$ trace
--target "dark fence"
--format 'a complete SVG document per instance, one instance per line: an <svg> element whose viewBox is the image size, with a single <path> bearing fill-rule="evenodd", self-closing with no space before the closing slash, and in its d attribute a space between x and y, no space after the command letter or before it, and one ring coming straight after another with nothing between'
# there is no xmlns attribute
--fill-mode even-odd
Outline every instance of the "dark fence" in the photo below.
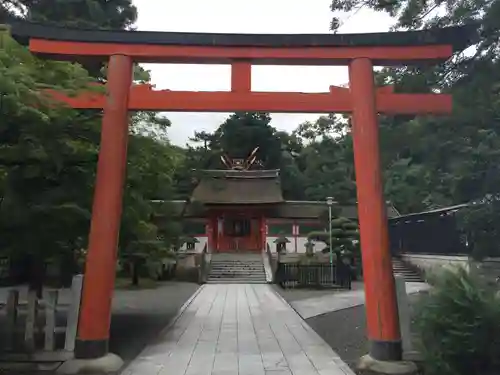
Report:
<svg viewBox="0 0 500 375"><path fill-rule="evenodd" d="M397 255L401 253L430 254L441 255L468 254L469 251L462 240L463 237L457 226L456 219L456 212L462 208L466 207L466 205L460 205L447 208L393 218L389 220L389 231L391 251L392 255Z"/></svg>
<svg viewBox="0 0 500 375"><path fill-rule="evenodd" d="M294 263L278 263L275 278L276 283L285 288L338 288L351 289L351 271L349 267L342 264L341 266L326 264L308 264L306 265Z"/></svg>

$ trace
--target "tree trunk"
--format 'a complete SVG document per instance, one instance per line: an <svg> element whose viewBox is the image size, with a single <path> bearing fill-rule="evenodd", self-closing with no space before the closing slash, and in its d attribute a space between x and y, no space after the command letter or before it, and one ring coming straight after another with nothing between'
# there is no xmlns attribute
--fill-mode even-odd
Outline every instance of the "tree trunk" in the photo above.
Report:
<svg viewBox="0 0 500 375"><path fill-rule="evenodd" d="M77 261L74 253L65 253L60 257L59 274L59 278L60 278L59 282L61 286L67 288L71 286L72 280L74 275L78 272Z"/></svg>
<svg viewBox="0 0 500 375"><path fill-rule="evenodd" d="M140 267L141 261L139 260L134 260L132 263L132 270L131 274L132 278L132 284L133 286L137 286L139 285L139 281Z"/></svg>
<svg viewBox="0 0 500 375"><path fill-rule="evenodd" d="M33 256L30 260L30 272L28 285L30 290L36 291L37 298L41 299L42 297L44 277L45 271L44 266L44 262L38 258Z"/></svg>

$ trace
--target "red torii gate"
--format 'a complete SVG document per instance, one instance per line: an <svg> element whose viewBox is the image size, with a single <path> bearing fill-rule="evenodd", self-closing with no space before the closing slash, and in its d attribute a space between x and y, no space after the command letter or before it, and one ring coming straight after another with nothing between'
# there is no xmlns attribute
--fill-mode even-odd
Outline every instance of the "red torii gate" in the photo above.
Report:
<svg viewBox="0 0 500 375"><path fill-rule="evenodd" d="M383 194L380 166L377 113L396 114L446 114L451 112L452 98L442 94L413 94L393 93L391 87L375 88L373 66L396 66L445 61L456 51L468 45L475 32L473 27L459 27L419 31L370 34L277 35L210 34L113 31L66 29L21 22L11 24L13 37L28 45L33 53L57 59L108 61L107 94L84 93L73 99L58 93L51 94L75 108L104 109L98 165L81 309L75 353L76 358L98 358L107 355L117 247L126 163L129 110L184 111L210 111L221 112L246 111L331 113L335 112L352 113L355 165L363 267L364 271L368 334L371 358L384 361L401 361L402 349L394 281L389 246L386 211ZM216 92L155 91L148 85L132 86L133 62L166 63L231 64L231 92ZM327 93L251 92L251 66L256 64L269 65L349 65L349 88L331 87Z"/></svg>

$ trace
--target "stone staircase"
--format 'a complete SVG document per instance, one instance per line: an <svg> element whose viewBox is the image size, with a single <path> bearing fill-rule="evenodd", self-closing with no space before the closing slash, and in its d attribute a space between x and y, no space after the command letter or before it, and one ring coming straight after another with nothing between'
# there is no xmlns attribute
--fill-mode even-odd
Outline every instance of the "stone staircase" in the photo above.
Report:
<svg viewBox="0 0 500 375"><path fill-rule="evenodd" d="M217 284L240 283L266 284L266 276L262 256L260 253L229 253L227 254L212 254L210 269L207 281L207 283Z"/></svg>
<svg viewBox="0 0 500 375"><path fill-rule="evenodd" d="M410 267L409 267L403 262L399 259L393 257L392 261L394 274L402 274L406 282L425 282L425 281L418 272Z"/></svg>

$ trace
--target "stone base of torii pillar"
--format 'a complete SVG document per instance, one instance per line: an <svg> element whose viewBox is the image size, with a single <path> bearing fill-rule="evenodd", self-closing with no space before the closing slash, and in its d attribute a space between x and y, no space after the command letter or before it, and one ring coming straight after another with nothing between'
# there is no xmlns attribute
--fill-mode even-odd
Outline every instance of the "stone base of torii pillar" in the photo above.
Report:
<svg viewBox="0 0 500 375"><path fill-rule="evenodd" d="M91 374L100 375L117 373L122 367L124 363L120 357L111 353L109 353L103 357L92 359L72 359L65 362L57 369L57 374L66 375Z"/></svg>
<svg viewBox="0 0 500 375"><path fill-rule="evenodd" d="M408 361L401 361L397 362L393 361L388 362L384 361L380 361L373 358L369 355L361 357L356 366L356 371L358 375L417 375L419 371L415 363Z"/></svg>

